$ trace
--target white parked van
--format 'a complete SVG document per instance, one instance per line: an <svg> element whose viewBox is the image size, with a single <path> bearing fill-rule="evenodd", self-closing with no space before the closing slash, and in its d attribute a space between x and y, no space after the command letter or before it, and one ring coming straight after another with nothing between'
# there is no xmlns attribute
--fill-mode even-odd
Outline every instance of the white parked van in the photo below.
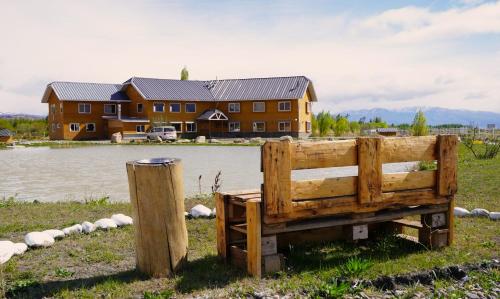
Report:
<svg viewBox="0 0 500 299"><path fill-rule="evenodd" d="M160 126L158 127L153 127L147 134L147 139L150 140L156 140L158 136L159 137L163 140L174 141L177 139L177 136L175 127L171 126Z"/></svg>

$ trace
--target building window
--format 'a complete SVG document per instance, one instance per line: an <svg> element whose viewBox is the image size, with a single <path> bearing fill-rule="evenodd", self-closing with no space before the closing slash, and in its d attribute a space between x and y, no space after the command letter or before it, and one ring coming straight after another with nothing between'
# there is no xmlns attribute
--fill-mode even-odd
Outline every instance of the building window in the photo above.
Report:
<svg viewBox="0 0 500 299"><path fill-rule="evenodd" d="M153 106L153 111L156 112L164 112L164 103L154 103Z"/></svg>
<svg viewBox="0 0 500 299"><path fill-rule="evenodd" d="M57 128L58 130L61 126L60 123L57 123Z"/></svg>
<svg viewBox="0 0 500 299"><path fill-rule="evenodd" d="M186 103L185 106L185 112L188 113L195 113L196 111L196 104L194 103Z"/></svg>
<svg viewBox="0 0 500 299"><path fill-rule="evenodd" d="M145 132L145 125L136 125L136 132L140 133L143 132L141 133Z"/></svg>
<svg viewBox="0 0 500 299"><path fill-rule="evenodd" d="M61 101L60 106L60 113L63 113L63 104Z"/></svg>
<svg viewBox="0 0 500 299"><path fill-rule="evenodd" d="M138 103L137 106L137 113L143 113L143 105L142 103Z"/></svg>
<svg viewBox="0 0 500 299"><path fill-rule="evenodd" d="M91 112L91 104L87 103L79 103L78 106L78 112L81 114L90 114Z"/></svg>
<svg viewBox="0 0 500 299"><path fill-rule="evenodd" d="M186 132L197 132L197 124L193 122L186 122Z"/></svg>
<svg viewBox="0 0 500 299"><path fill-rule="evenodd" d="M228 124L229 128L229 132L240 132L240 122L229 122Z"/></svg>
<svg viewBox="0 0 500 299"><path fill-rule="evenodd" d="M171 103L170 106L170 112L175 113L177 113L181 112L181 105L178 103Z"/></svg>
<svg viewBox="0 0 500 299"><path fill-rule="evenodd" d="M96 128L95 123L87 123L86 126L86 131L89 132L95 132L96 130Z"/></svg>
<svg viewBox="0 0 500 299"><path fill-rule="evenodd" d="M52 132L55 132L56 128L56 124L54 123L52 123L51 126Z"/></svg>
<svg viewBox="0 0 500 299"><path fill-rule="evenodd" d="M307 121L306 122L306 132L311 132L311 122Z"/></svg>
<svg viewBox="0 0 500 299"><path fill-rule="evenodd" d="M265 102L253 102L253 112L265 112Z"/></svg>
<svg viewBox="0 0 500 299"><path fill-rule="evenodd" d="M283 102L279 102L278 105L278 111L291 111L291 102L289 101L285 101Z"/></svg>
<svg viewBox="0 0 500 299"><path fill-rule="evenodd" d="M116 104L104 104L104 113L107 114L116 114Z"/></svg>
<svg viewBox="0 0 500 299"><path fill-rule="evenodd" d="M290 121L282 121L278 122L278 130L281 132L290 132L291 130L291 125Z"/></svg>
<svg viewBox="0 0 500 299"><path fill-rule="evenodd" d="M259 121L257 122L253 122L253 132L265 132L265 122Z"/></svg>
<svg viewBox="0 0 500 299"><path fill-rule="evenodd" d="M70 132L78 132L80 131L80 127L79 123L70 123Z"/></svg>
<svg viewBox="0 0 500 299"><path fill-rule="evenodd" d="M51 104L50 106L51 110L50 108L51 111L51 114L54 114L56 109L55 104Z"/></svg>
<svg viewBox="0 0 500 299"><path fill-rule="evenodd" d="M311 102L306 102L305 105L306 110L306 114L309 114L311 111Z"/></svg>
<svg viewBox="0 0 500 299"><path fill-rule="evenodd" d="M231 113L239 113L240 111L240 103L229 103L228 106L228 111Z"/></svg>
<svg viewBox="0 0 500 299"><path fill-rule="evenodd" d="M182 132L182 122L171 122L170 125L174 127L177 132Z"/></svg>

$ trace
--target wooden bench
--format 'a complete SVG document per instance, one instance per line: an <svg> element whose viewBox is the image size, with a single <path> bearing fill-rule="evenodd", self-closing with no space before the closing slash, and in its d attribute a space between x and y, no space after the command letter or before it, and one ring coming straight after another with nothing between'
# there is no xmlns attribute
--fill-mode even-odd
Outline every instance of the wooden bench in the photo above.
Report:
<svg viewBox="0 0 500 299"><path fill-rule="evenodd" d="M249 274L256 276L279 270L283 265L283 256L278 253L278 249L295 243L329 239L363 239L383 232L402 233L402 227L418 229L418 241L431 249L452 244L453 237L453 211L454 195L457 189L457 137L453 135L434 136L393 138L375 137L361 137L354 140L314 142L267 141L261 148L261 169L263 173L263 183L261 189L232 192L221 192L216 194L217 246L220 257L246 269ZM355 176L302 180L292 180L292 170L338 167L357 166L359 175ZM415 171L392 173L383 173L382 164L408 161L437 161L437 170ZM420 215L420 221L411 221L403 217Z"/></svg>

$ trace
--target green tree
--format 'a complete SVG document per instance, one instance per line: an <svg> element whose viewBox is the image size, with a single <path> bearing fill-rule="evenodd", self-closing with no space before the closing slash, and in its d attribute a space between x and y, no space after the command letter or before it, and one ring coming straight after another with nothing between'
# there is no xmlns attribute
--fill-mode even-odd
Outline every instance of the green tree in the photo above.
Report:
<svg viewBox="0 0 500 299"><path fill-rule="evenodd" d="M350 131L355 134L359 134L360 132L361 124L359 122L355 121L352 121L349 123Z"/></svg>
<svg viewBox="0 0 500 299"><path fill-rule="evenodd" d="M332 131L335 124L335 120L333 116L328 112L323 111L319 113L318 113L315 118L317 123L317 131L319 136L325 136L331 132Z"/></svg>
<svg viewBox="0 0 500 299"><path fill-rule="evenodd" d="M428 135L428 128L426 119L424 114L420 109L416 114L413 121L411 129L412 133L412 135L417 136L424 136Z"/></svg>
<svg viewBox="0 0 500 299"><path fill-rule="evenodd" d="M341 136L346 133L349 132L350 128L348 119L345 117L338 117L336 122L334 126L334 130L335 136Z"/></svg>
<svg viewBox="0 0 500 299"><path fill-rule="evenodd" d="M184 66L184 67L181 71L181 80L188 80L189 78L189 73L186 66Z"/></svg>

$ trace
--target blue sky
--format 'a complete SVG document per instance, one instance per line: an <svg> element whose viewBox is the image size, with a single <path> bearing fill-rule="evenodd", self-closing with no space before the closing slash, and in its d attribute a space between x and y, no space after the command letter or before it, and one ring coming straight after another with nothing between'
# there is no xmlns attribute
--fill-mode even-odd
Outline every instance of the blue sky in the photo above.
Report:
<svg viewBox="0 0 500 299"><path fill-rule="evenodd" d="M39 102L46 84L52 81L70 81L120 83L132 76L178 78L180 70L186 64L193 79L256 77L287 75L305 75L313 80L320 101L313 108L316 112L323 109L339 112L346 110L381 107L387 108L424 107L434 106L500 112L500 3L495 1L466 0L462 1L139 1L1 1L0 26L6 28L0 53L0 112L20 112L47 114L47 107Z"/></svg>

